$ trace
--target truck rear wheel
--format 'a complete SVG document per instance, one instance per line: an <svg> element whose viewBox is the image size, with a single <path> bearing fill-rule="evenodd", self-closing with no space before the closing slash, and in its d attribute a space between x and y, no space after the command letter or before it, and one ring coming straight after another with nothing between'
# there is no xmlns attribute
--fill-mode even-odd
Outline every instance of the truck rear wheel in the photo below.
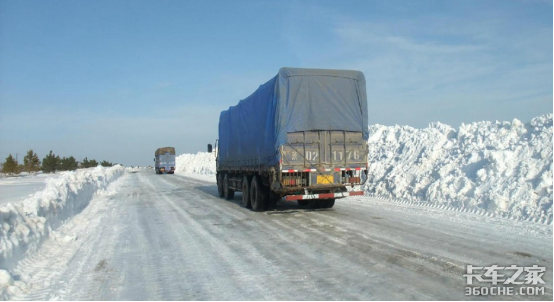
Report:
<svg viewBox="0 0 554 302"><path fill-rule="evenodd" d="M309 199L308 202L309 207L313 209L317 209L322 207L322 205L323 201L319 199Z"/></svg>
<svg viewBox="0 0 554 302"><path fill-rule="evenodd" d="M243 178L242 185L242 205L246 208L250 208L252 207L250 199L250 182L251 182L248 176L244 176Z"/></svg>
<svg viewBox="0 0 554 302"><path fill-rule="evenodd" d="M230 189L229 184L229 174L225 174L224 179L224 195L225 199L230 200L234 198L234 193L235 193L233 189Z"/></svg>
<svg viewBox="0 0 554 302"><path fill-rule="evenodd" d="M216 182L217 180L218 196L221 198L225 197L224 196L224 190L223 183L224 179L224 174L218 174Z"/></svg>
<svg viewBox="0 0 554 302"><path fill-rule="evenodd" d="M281 196L277 194L272 191L271 190L269 186L264 186L264 188L262 188L266 191L267 197L267 203L266 210L274 210L276 207L277 203L281 198Z"/></svg>
<svg viewBox="0 0 554 302"><path fill-rule="evenodd" d="M299 200L297 201L300 207L301 206L307 206L309 204L308 201L304 200Z"/></svg>
<svg viewBox="0 0 554 302"><path fill-rule="evenodd" d="M263 186L256 175L252 179L250 189L250 199L252 207L253 210L257 212L261 212L265 210L266 204L265 195L263 191L262 193L263 187Z"/></svg>
<svg viewBox="0 0 554 302"><path fill-rule="evenodd" d="M331 208L333 207L335 203L335 199L326 199L321 201L322 208Z"/></svg>

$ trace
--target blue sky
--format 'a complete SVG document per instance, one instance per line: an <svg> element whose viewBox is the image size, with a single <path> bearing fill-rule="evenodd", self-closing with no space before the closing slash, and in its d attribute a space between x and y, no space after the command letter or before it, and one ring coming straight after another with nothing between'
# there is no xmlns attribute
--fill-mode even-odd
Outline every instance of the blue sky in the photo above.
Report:
<svg viewBox="0 0 554 302"><path fill-rule="evenodd" d="M366 75L370 124L405 125L421 128L437 120L456 127L463 123L485 120L510 120L517 118L525 122L536 116L553 112L553 37L552 2L533 0L469 1L106 1L0 1L0 160L18 152L20 161L27 150L34 149L42 159L50 149L61 156L75 156L79 161L85 157L131 165L150 165L156 147L175 146L178 154L202 151L216 139L219 113L251 94L257 87L276 75L280 67L353 69L362 71Z"/></svg>

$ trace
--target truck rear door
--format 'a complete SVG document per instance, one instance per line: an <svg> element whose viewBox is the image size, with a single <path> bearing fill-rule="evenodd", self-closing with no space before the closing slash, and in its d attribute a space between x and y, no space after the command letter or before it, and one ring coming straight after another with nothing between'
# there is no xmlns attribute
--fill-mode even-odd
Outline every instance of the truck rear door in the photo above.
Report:
<svg viewBox="0 0 554 302"><path fill-rule="evenodd" d="M361 132L336 131L303 131L288 133L288 143L282 147L282 168L284 184L289 185L305 186L359 183L359 173L353 172L367 169L367 143L363 140Z"/></svg>

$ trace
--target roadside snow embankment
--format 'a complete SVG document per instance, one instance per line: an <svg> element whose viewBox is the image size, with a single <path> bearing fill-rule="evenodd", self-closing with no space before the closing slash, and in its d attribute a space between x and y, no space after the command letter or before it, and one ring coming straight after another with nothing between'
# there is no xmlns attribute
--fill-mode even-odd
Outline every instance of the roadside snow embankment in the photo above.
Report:
<svg viewBox="0 0 554 302"><path fill-rule="evenodd" d="M196 154L184 154L176 156L176 169L175 173L185 175L189 174L208 175L216 175L216 165L215 158L214 154L205 152L199 152Z"/></svg>
<svg viewBox="0 0 554 302"><path fill-rule="evenodd" d="M111 182L115 180L125 172L125 168L119 165L109 168L99 167L71 172L59 177L46 180L46 185L43 191L38 192L22 201L15 203L8 203L0 206L0 269L10 269L29 253L35 252L47 236L65 221L82 211L88 204L97 190L104 190Z"/></svg>
<svg viewBox="0 0 554 302"><path fill-rule="evenodd" d="M364 188L370 195L387 197L410 202L421 202L430 205L448 206L453 208L499 214L517 219L529 219L548 223L552 222L553 179L553 115L549 114L534 118L531 122L524 124L515 118L512 122L479 122L463 125L458 130L441 123L434 123L424 129L417 129L407 126L396 126L390 127L379 125L370 125L368 180ZM183 154L176 157L176 173L186 175L216 175L215 157L211 153L199 152L195 154Z"/></svg>
<svg viewBox="0 0 554 302"><path fill-rule="evenodd" d="M484 210L488 212L498 213L518 219L530 219L546 222L552 222L553 182L553 129L553 115L549 114L535 118L531 122L524 124L515 118L512 122L479 122L461 126L458 130L444 124L434 123L424 129L416 129L406 126L389 126L374 125L370 126L368 180L364 189L371 194L412 201L425 201L459 208Z"/></svg>

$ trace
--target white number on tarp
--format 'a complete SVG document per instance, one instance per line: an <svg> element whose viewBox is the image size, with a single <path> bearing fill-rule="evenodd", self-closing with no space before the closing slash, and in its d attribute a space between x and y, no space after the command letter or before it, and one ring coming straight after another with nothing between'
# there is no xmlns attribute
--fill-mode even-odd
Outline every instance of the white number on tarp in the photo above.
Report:
<svg viewBox="0 0 554 302"><path fill-rule="evenodd" d="M342 161L343 159L343 152L341 151L333 151L333 160L336 161Z"/></svg>
<svg viewBox="0 0 554 302"><path fill-rule="evenodd" d="M359 160L360 158L360 153L357 151L347 151L347 159L349 160L353 159L355 160Z"/></svg>
<svg viewBox="0 0 554 302"><path fill-rule="evenodd" d="M317 160L318 156L318 151L306 151L306 157L305 155L306 160L310 161L314 161Z"/></svg>

